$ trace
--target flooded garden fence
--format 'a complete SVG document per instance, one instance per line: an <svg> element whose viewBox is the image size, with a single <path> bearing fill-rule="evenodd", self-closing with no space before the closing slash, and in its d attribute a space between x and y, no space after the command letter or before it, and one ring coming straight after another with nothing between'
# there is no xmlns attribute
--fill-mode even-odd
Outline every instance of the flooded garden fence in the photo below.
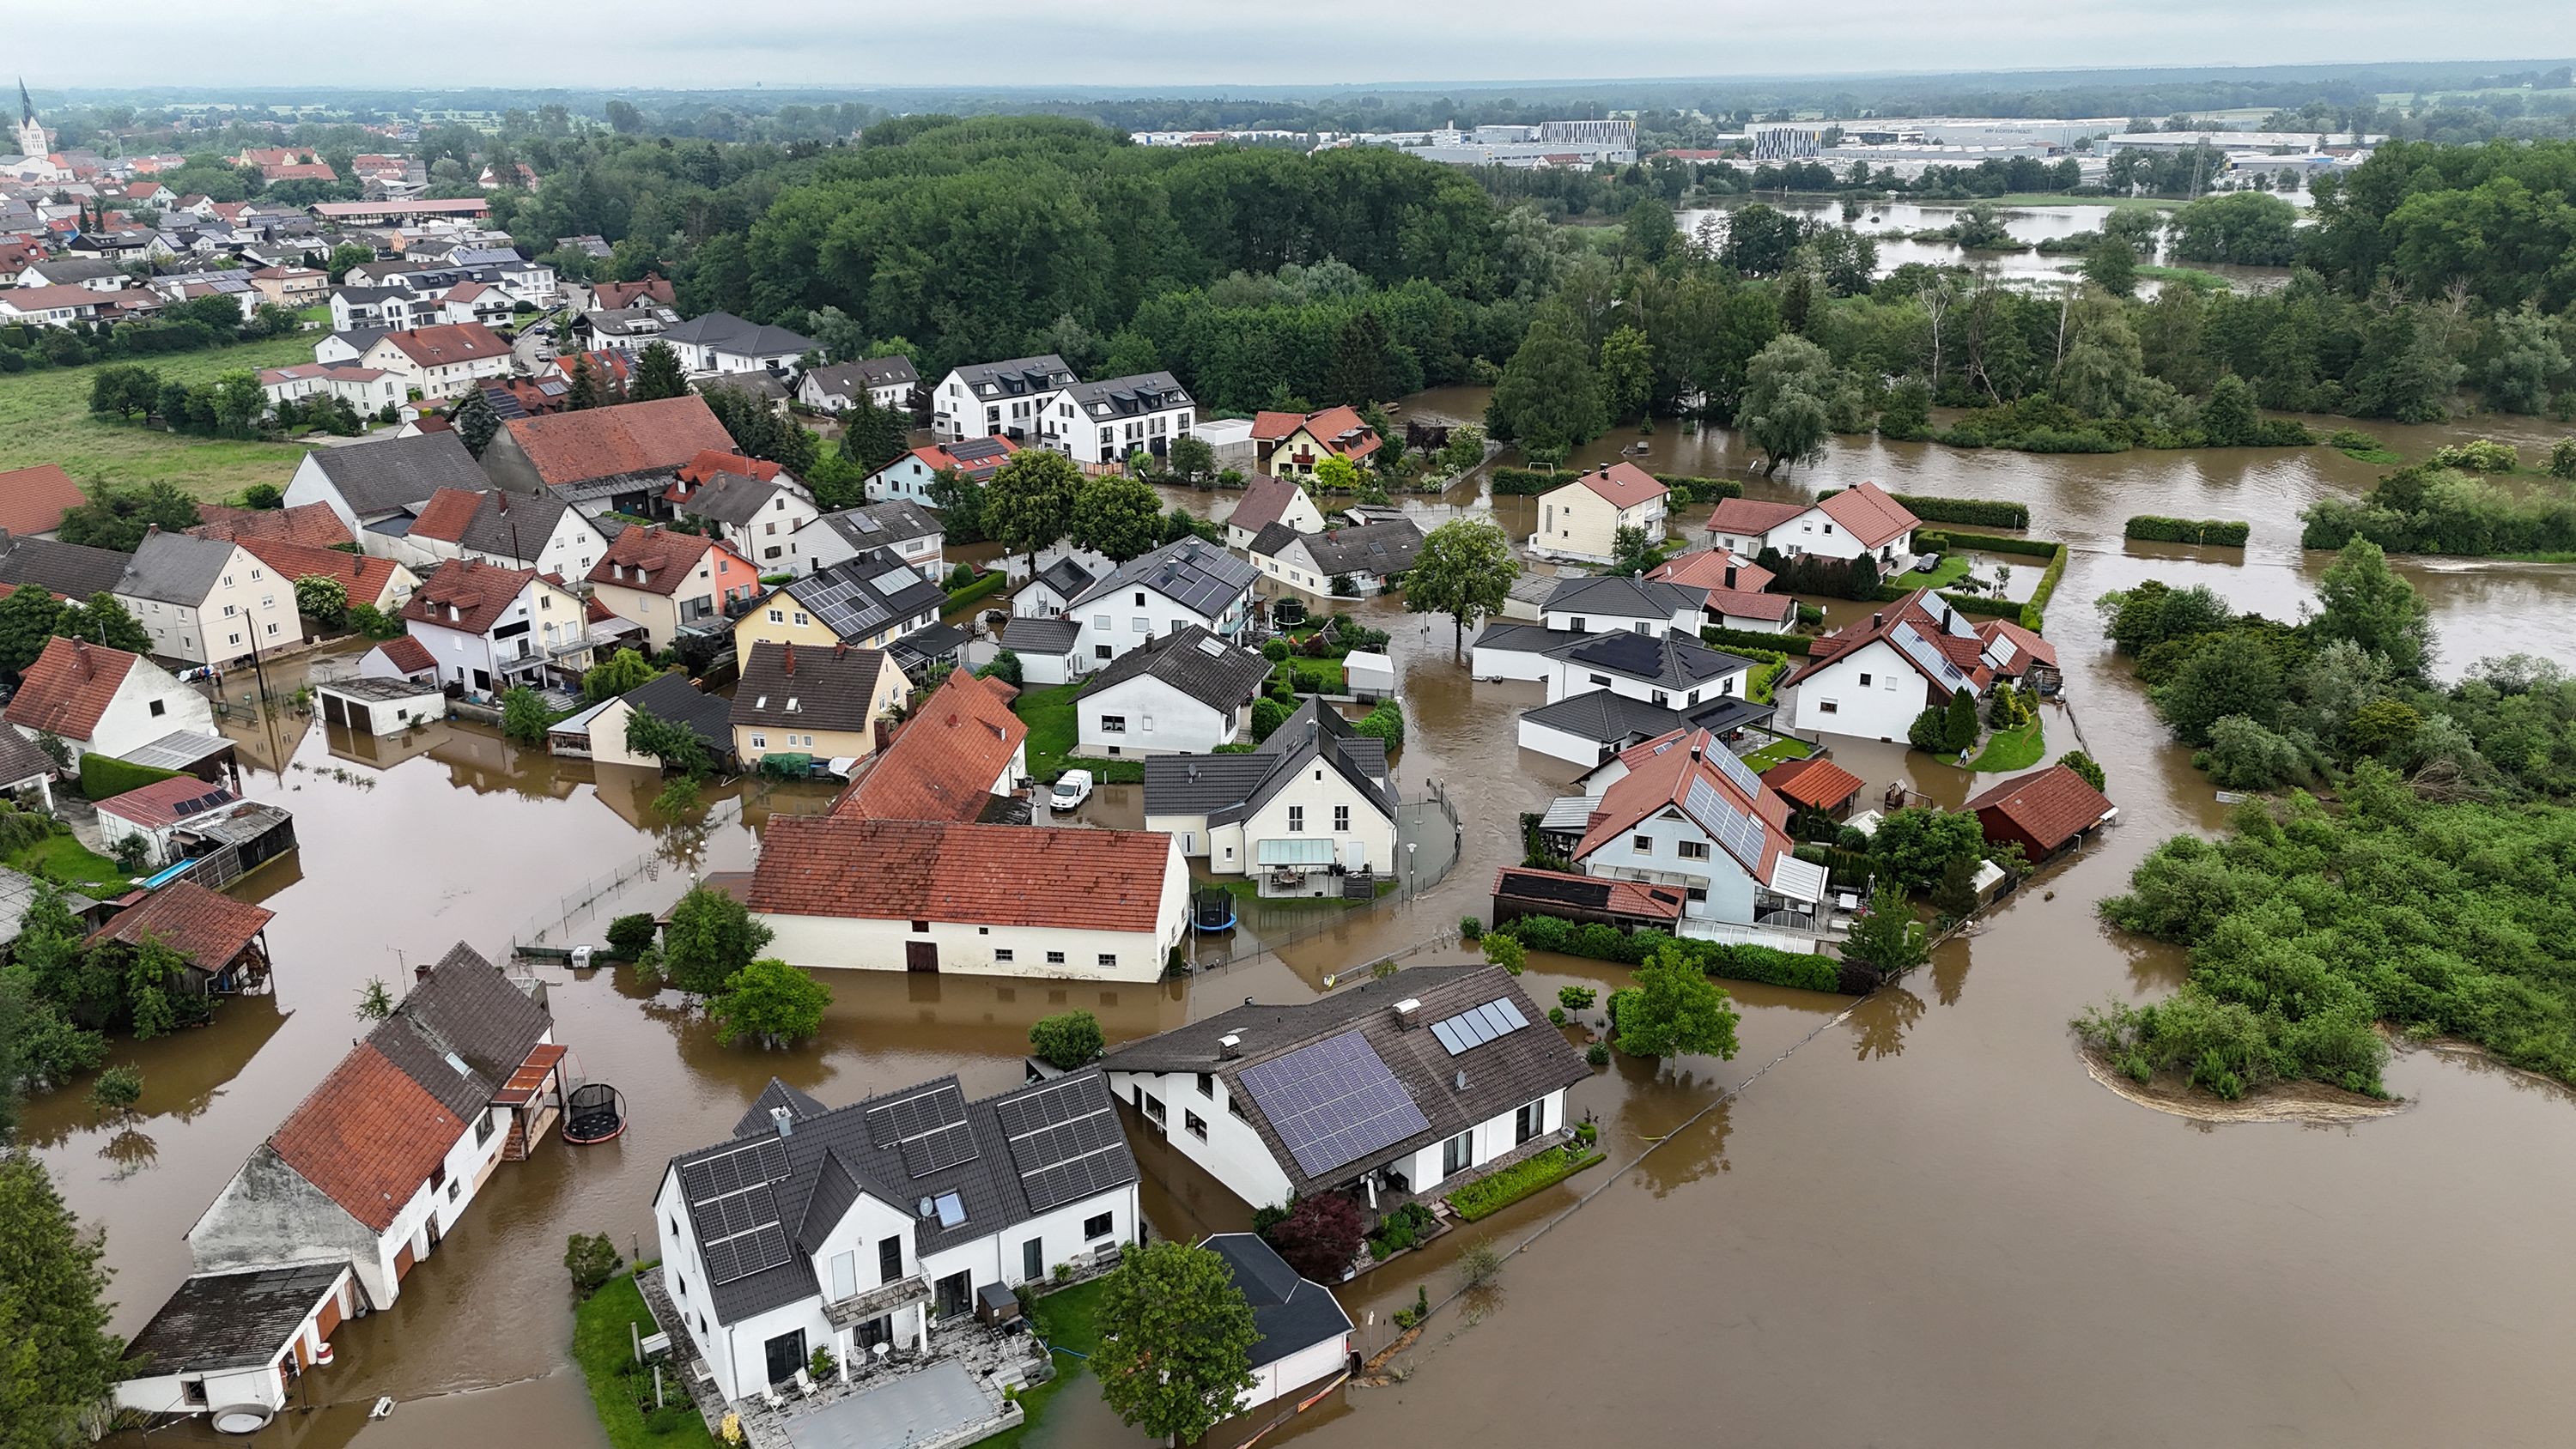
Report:
<svg viewBox="0 0 2576 1449"><path fill-rule="evenodd" d="M548 914L534 917L510 938L509 955L516 958L523 946L563 946L571 944L570 935L573 926L601 920L608 907L637 881L658 882L668 870L694 874L694 870L670 844L662 848L636 856L560 894ZM740 821L744 802L738 797L719 802L694 829L693 834Z"/></svg>
<svg viewBox="0 0 2576 1449"><path fill-rule="evenodd" d="M1340 931L1407 902L1442 883L1458 863L1462 833L1459 815L1442 781L1428 780L1422 796L1399 801L1396 820L1399 848L1411 847L1375 896L1338 905L1317 905L1289 902L1268 907L1248 929L1222 942L1193 936L1182 954L1190 972L1202 973L1251 962L1297 944Z"/></svg>

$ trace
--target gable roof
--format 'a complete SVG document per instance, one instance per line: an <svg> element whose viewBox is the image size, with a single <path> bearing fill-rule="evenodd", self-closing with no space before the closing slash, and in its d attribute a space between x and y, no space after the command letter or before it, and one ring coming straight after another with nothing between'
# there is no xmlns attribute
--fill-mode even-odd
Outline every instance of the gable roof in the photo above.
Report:
<svg viewBox="0 0 2576 1449"><path fill-rule="evenodd" d="M1255 1366L1275 1363L1305 1349L1340 1338L1352 1331L1352 1320L1327 1288L1297 1274L1264 1239L1253 1233L1236 1232L1209 1236L1199 1245L1222 1257L1232 1280L1252 1310L1257 1336L1248 1351L1248 1361Z"/></svg>
<svg viewBox="0 0 2576 1449"><path fill-rule="evenodd" d="M408 634L381 642L372 652L382 654L387 662L406 676L436 669L436 659L421 641Z"/></svg>
<svg viewBox="0 0 2576 1449"><path fill-rule="evenodd" d="M944 534L944 522L934 514L910 501L894 500L888 502L855 506L819 516L814 522L823 525L855 549L866 549Z"/></svg>
<svg viewBox="0 0 2576 1449"><path fill-rule="evenodd" d="M1699 598L1684 585L1633 578L1625 574L1563 578L1543 604L1542 612L1581 612L1588 617L1667 620L1701 606Z"/></svg>
<svg viewBox="0 0 2576 1449"><path fill-rule="evenodd" d="M1194 624L1126 651L1094 676L1085 693L1096 695L1127 680L1149 676L1222 713L1247 704L1268 676L1271 663L1259 653L1233 645L1202 626Z"/></svg>
<svg viewBox="0 0 2576 1449"><path fill-rule="evenodd" d="M946 598L943 590L885 549L874 548L781 586L761 602L765 606L783 594L810 613L841 640L864 640L925 613L935 613Z"/></svg>
<svg viewBox="0 0 2576 1449"><path fill-rule="evenodd" d="M492 1103L551 1028L549 1013L478 953L460 941L404 996L391 1013L368 1034L367 1041L451 1112L464 1121Z"/></svg>
<svg viewBox="0 0 2576 1449"><path fill-rule="evenodd" d="M1603 744L1621 745L1655 739L1682 727L1683 719L1677 711L1601 687L1570 695L1523 712L1522 720L1559 732Z"/></svg>
<svg viewBox="0 0 2576 1449"><path fill-rule="evenodd" d="M666 722L686 724L701 741L719 755L729 755L733 749L730 722L731 700L704 692L691 683L685 671L676 670L661 675L619 697L630 707Z"/></svg>
<svg viewBox="0 0 2576 1449"><path fill-rule="evenodd" d="M802 355L815 349L814 340L781 327L755 323L730 313L716 310L671 326L661 335L672 343L705 346L720 352L743 356Z"/></svg>
<svg viewBox="0 0 2576 1449"><path fill-rule="evenodd" d="M1330 452L1353 459L1367 458L1382 445L1382 441L1350 405L1341 405L1311 413L1260 411L1255 416L1251 436L1257 442L1282 442L1302 429Z"/></svg>
<svg viewBox="0 0 2576 1449"><path fill-rule="evenodd" d="M869 762L831 809L833 815L872 818L972 821L980 817L988 805L992 784L1002 776L1025 742L1027 728L987 682L960 668L951 672L897 731L888 747Z"/></svg>
<svg viewBox="0 0 2576 1449"><path fill-rule="evenodd" d="M1376 809L1392 818L1397 805L1387 777L1384 740L1358 734L1340 715L1310 696L1251 752L1147 756L1144 793L1146 814L1204 815L1211 825L1247 819L1315 763L1331 768Z"/></svg>
<svg viewBox="0 0 2576 1449"><path fill-rule="evenodd" d="M1140 416L1156 411L1191 406L1191 396L1170 372L1160 371L1092 382L1078 382L1065 387L1066 396L1085 418L1093 421Z"/></svg>
<svg viewBox="0 0 2576 1449"><path fill-rule="evenodd" d="M151 830L178 823L207 809L234 803L240 798L224 787L212 785L191 775L184 774L151 782L98 802L96 808L101 814L111 814ZM182 813L182 804L196 807Z"/></svg>
<svg viewBox="0 0 2576 1449"><path fill-rule="evenodd" d="M53 531L60 526L64 513L87 502L83 494L59 465L47 463L0 472L0 529L15 534L33 534Z"/></svg>
<svg viewBox="0 0 2576 1449"><path fill-rule="evenodd" d="M669 1168L701 1248L737 1226L702 1211L690 1188L717 1185L693 1169L721 1157L737 1168L718 1177L766 1186L757 1199L774 1206L773 1264L736 1276L711 1275L706 1291L716 1320L726 1323L821 1296L815 1252L862 1192L914 1220L915 1251L924 1257L983 1240L1040 1215L1133 1185L1137 1172L1100 1073L1086 1070L969 1103L952 1074L827 1111L803 1093L773 1082L743 1116L732 1139L673 1158ZM952 1225L917 1207L952 1194L960 1216ZM947 1124L940 1152L924 1151L923 1123ZM786 1111L793 1130L780 1136L769 1111Z"/></svg>
<svg viewBox="0 0 2576 1449"><path fill-rule="evenodd" d="M1716 592L1763 593L1776 579L1770 570L1738 558L1731 551L1719 548L1701 548L1678 554L1645 573L1645 580Z"/></svg>
<svg viewBox="0 0 2576 1449"><path fill-rule="evenodd" d="M1759 773L1763 783L1794 803L1830 810L1850 800L1865 784L1858 776L1820 756L1804 759L1783 762Z"/></svg>
<svg viewBox="0 0 2576 1449"><path fill-rule="evenodd" d="M508 421L503 425L547 485L554 487L648 471L675 470L706 450L730 453L735 446L730 435L699 395L693 393L671 398L628 403Z"/></svg>
<svg viewBox="0 0 2576 1449"><path fill-rule="evenodd" d="M954 471L973 481L988 481L1020 447L1008 438L988 437L959 440L945 445L931 444L911 449L905 456L933 472ZM895 465L890 463L873 476L879 476Z"/></svg>
<svg viewBox="0 0 2576 1449"><path fill-rule="evenodd" d="M724 546L718 541L702 535L681 532L663 525L627 527L617 534L586 577L588 581L664 596L672 595L693 576L693 571L710 550Z"/></svg>
<svg viewBox="0 0 2576 1449"><path fill-rule="evenodd" d="M270 1136L268 1146L291 1168L367 1228L380 1234L390 1227L401 1207L424 1185L465 1130L465 1121L438 1101L372 1044L362 1043L347 1054Z"/></svg>
<svg viewBox="0 0 2576 1449"><path fill-rule="evenodd" d="M2011 619L1989 618L1978 621L1973 627L1985 647L1985 653L1998 673L2019 675L2033 663L2053 668L2059 664L2054 644Z"/></svg>
<svg viewBox="0 0 2576 1449"><path fill-rule="evenodd" d="M1553 656L1590 669L1599 669L1660 685L1684 690L1752 668L1752 661L1711 648L1676 631L1656 635L1619 631L1587 636L1548 651Z"/></svg>
<svg viewBox="0 0 2576 1449"><path fill-rule="evenodd" d="M1693 729L1652 742L1631 757L1630 772L1607 789L1572 857L1578 862L1668 808L1679 810L1720 846L1720 850L1759 883L1770 884L1778 861L1793 857L1794 844L1784 829L1790 814L1786 803L1737 762L1723 741L1705 729ZM1729 822L1749 816L1755 827L1749 834Z"/></svg>
<svg viewBox="0 0 2576 1449"><path fill-rule="evenodd" d="M882 651L845 646L797 648L793 643L756 642L741 663L741 674L728 715L732 725L866 733L876 717L876 700L886 661Z"/></svg>
<svg viewBox="0 0 2576 1449"><path fill-rule="evenodd" d="M1901 599L1885 605L1867 617L1812 641L1809 659L1776 687L1792 687L1871 643L1883 641L1944 698L1961 687L1981 694L1993 675L1984 657L1983 639L1969 629L1946 601L1938 601L1930 589L1919 589Z"/></svg>
<svg viewBox="0 0 2576 1449"><path fill-rule="evenodd" d="M919 380L910 357L898 355L836 364L814 369L806 375L826 395L857 396L869 388L914 384Z"/></svg>
<svg viewBox="0 0 2576 1449"><path fill-rule="evenodd" d="M537 576L531 568L508 568L460 558L442 563L427 576L399 612L402 619L475 635L486 634ZM458 616L449 617L451 606Z"/></svg>
<svg viewBox="0 0 2576 1449"><path fill-rule="evenodd" d="M969 823L781 815L771 818L746 901L753 910L766 913L1149 933L1156 927L1174 847L1169 835L1136 831L1050 829Z"/></svg>
<svg viewBox="0 0 2576 1449"><path fill-rule="evenodd" d="M1572 481L1612 504L1614 508L1623 510L1666 497L1670 491L1645 470L1632 463L1620 461L1589 471Z"/></svg>
<svg viewBox="0 0 2576 1449"><path fill-rule="evenodd" d="M330 481L352 512L360 517L419 506L443 487L487 491L493 486L473 456L452 431L438 431L316 449L306 456Z"/></svg>
<svg viewBox="0 0 2576 1449"><path fill-rule="evenodd" d="M161 532L156 529L146 532L114 592L139 598L193 606L203 603L219 582L227 568L234 566L236 543Z"/></svg>
<svg viewBox="0 0 2576 1449"><path fill-rule="evenodd" d="M1413 967L1317 998L1286 1004L1246 1004L1109 1051L1100 1065L1105 1072L1207 1071L1219 1077L1298 1194L1338 1186L1381 1163L1390 1162L1591 1076L1581 1057L1507 972L1487 964ZM1242 1074L1306 1047L1355 1033L1359 1049L1383 1064L1428 1125L1410 1134L1313 1174L1300 1167L1257 1092L1242 1085ZM1430 1025L1497 1000L1510 1002L1528 1024L1452 1055ZM1407 998L1419 1002L1410 1026L1400 1026L1393 1006ZM1238 1056L1227 1056L1219 1038L1237 1036Z"/></svg>
<svg viewBox="0 0 2576 1449"><path fill-rule="evenodd" d="M1722 498L1715 506L1705 528L1709 533L1739 535L1761 535L1804 514L1810 505L1798 503L1739 497Z"/></svg>
<svg viewBox="0 0 2576 1449"><path fill-rule="evenodd" d="M0 535L0 583L36 586L61 596L83 600L95 592L119 590L132 556L111 550L51 540Z"/></svg>
<svg viewBox="0 0 2576 1449"><path fill-rule="evenodd" d="M1259 578L1257 567L1206 540L1194 537L1178 540L1118 566L1071 602L1074 609L1132 586L1150 589L1206 618L1217 618Z"/></svg>
<svg viewBox="0 0 2576 1449"><path fill-rule="evenodd" d="M234 508L201 502L198 507L199 524L184 531L198 537L239 542L251 538L273 538L325 548L355 541L354 536L327 503L319 502L268 509Z"/></svg>
<svg viewBox="0 0 2576 1449"><path fill-rule="evenodd" d="M1271 525L1283 522L1288 509L1303 493L1297 482L1285 477L1265 474L1258 477L1248 488L1227 520L1228 526L1258 535Z"/></svg>
<svg viewBox="0 0 2576 1449"><path fill-rule="evenodd" d="M20 687L0 716L9 723L79 742L91 739L105 710L141 657L129 652L59 637L49 639L37 659L23 672Z"/></svg>
<svg viewBox="0 0 2576 1449"><path fill-rule="evenodd" d="M1058 355L1046 354L1035 356L959 367L953 372L966 388L980 397L1019 397L1071 385L1077 377Z"/></svg>
<svg viewBox="0 0 2576 1449"><path fill-rule="evenodd" d="M1292 533L1285 523L1271 525L1253 545L1252 552L1274 554L1299 540L1317 568L1328 576L1361 575L1384 577L1411 570L1425 539L1421 529L1409 518L1398 517L1304 534Z"/></svg>
<svg viewBox="0 0 2576 1449"><path fill-rule="evenodd" d="M452 365L508 356L511 348L480 323L451 323L391 332L378 340L393 347L417 366L431 367Z"/></svg>
<svg viewBox="0 0 2576 1449"><path fill-rule="evenodd" d="M2055 851L2107 816L2113 808L2108 798L2061 761L2039 771L2008 780L1968 800L1962 808L1983 817L1991 813L2039 843L2044 850Z"/></svg>
<svg viewBox="0 0 2576 1449"><path fill-rule="evenodd" d="M184 877L148 895L143 901L119 914L89 939L93 942L112 940L131 946L156 939L202 971L219 971L241 953L274 918L273 911L217 892ZM200 791L210 788L193 781Z"/></svg>
<svg viewBox="0 0 2576 1449"><path fill-rule="evenodd" d="M690 494L681 507L684 512L724 524L742 527L753 523L776 495L797 492L786 483L773 478L767 480L728 471L717 473L713 478Z"/></svg>
<svg viewBox="0 0 2576 1449"><path fill-rule="evenodd" d="M1874 482L1865 481L1820 500L1817 507L1864 547L1876 548L1919 527L1921 520Z"/></svg>
<svg viewBox="0 0 2576 1449"><path fill-rule="evenodd" d="M376 602L393 579L400 566L392 561L276 538L253 537L237 545L290 581L315 576L334 578L343 585L352 604Z"/></svg>

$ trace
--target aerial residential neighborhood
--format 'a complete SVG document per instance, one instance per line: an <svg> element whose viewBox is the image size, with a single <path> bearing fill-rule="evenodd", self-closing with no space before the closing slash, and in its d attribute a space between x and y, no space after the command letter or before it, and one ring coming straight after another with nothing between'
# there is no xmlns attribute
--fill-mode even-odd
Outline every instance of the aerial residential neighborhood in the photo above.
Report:
<svg viewBox="0 0 2576 1449"><path fill-rule="evenodd" d="M1018 9L974 46L872 5L785 30L758 9L570 5L506 12L30 11L0 114L0 1390L9 1444L530 1442L593 1449L1649 1443L2538 1445L2564 1439L2562 1273L2540 1239L2576 1141L2568 810L2576 805L2575 68L2546 54L2554 13L2490 6L2394 41L2378 9L2125 17L1730 15L1720 27L1498 7L1370 18Z"/></svg>

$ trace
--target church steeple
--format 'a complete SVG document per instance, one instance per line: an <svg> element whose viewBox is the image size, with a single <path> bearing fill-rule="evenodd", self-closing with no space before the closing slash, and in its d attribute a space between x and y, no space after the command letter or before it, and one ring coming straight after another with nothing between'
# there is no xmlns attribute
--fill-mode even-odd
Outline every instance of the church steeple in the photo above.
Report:
<svg viewBox="0 0 2576 1449"><path fill-rule="evenodd" d="M21 102L21 126L32 125L35 121L35 114L30 96L23 82L23 76L17 79Z"/></svg>

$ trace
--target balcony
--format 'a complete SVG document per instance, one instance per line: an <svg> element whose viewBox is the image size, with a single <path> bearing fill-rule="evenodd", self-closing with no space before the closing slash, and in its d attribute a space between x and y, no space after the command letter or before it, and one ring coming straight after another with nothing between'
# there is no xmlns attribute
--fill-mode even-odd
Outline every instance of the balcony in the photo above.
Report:
<svg viewBox="0 0 2576 1449"><path fill-rule="evenodd" d="M872 1288L826 1305L826 1318L835 1328L846 1328L930 1301L932 1292L926 1280L916 1275Z"/></svg>

